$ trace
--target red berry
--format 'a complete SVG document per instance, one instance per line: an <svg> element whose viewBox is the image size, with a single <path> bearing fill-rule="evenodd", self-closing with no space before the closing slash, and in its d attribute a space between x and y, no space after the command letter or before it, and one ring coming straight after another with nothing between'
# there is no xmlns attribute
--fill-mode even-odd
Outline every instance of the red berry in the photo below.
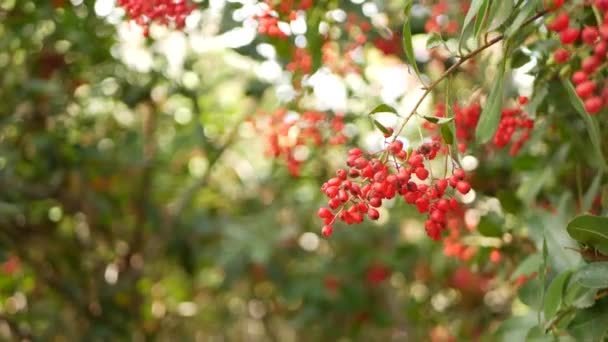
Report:
<svg viewBox="0 0 608 342"><path fill-rule="evenodd" d="M596 89L596 85L594 81L589 80L581 83L577 85L575 89L578 96L583 99L588 97L593 94L593 93Z"/></svg>
<svg viewBox="0 0 608 342"><path fill-rule="evenodd" d="M525 96L520 96L518 99L518 101L520 105L524 105L528 103L529 102L529 98Z"/></svg>
<svg viewBox="0 0 608 342"><path fill-rule="evenodd" d="M423 167L418 167L417 169L416 167L415 173L418 178L418 179L423 180L427 179L428 175L429 175L429 171Z"/></svg>
<svg viewBox="0 0 608 342"><path fill-rule="evenodd" d="M319 208L318 213L319 218L325 218L332 217L333 215L331 211L329 209L322 207L323 208Z"/></svg>
<svg viewBox="0 0 608 342"><path fill-rule="evenodd" d="M498 263L501 261L502 257L501 252L495 249L490 253L490 261L493 263Z"/></svg>
<svg viewBox="0 0 608 342"><path fill-rule="evenodd" d="M374 197L372 198L371 198L369 202L370 206L377 208L381 206L382 202L382 200L380 198Z"/></svg>
<svg viewBox="0 0 608 342"><path fill-rule="evenodd" d="M383 134L385 138L388 138L392 136L394 132L394 129L389 127L385 129L387 129L387 132Z"/></svg>
<svg viewBox="0 0 608 342"><path fill-rule="evenodd" d="M600 41L594 48L594 57L595 55L598 59L602 60L605 58L608 51L608 43L604 41Z"/></svg>
<svg viewBox="0 0 608 342"><path fill-rule="evenodd" d="M456 189L463 195L468 193L471 189L471 187L469 183L465 181L459 181L456 186Z"/></svg>
<svg viewBox="0 0 608 342"><path fill-rule="evenodd" d="M573 73L572 80L575 85L578 85L587 80L587 74L583 71L577 71Z"/></svg>
<svg viewBox="0 0 608 342"><path fill-rule="evenodd" d="M325 225L322 229L321 231L322 235L326 237L330 237L332 235L333 231L333 229L331 225Z"/></svg>
<svg viewBox="0 0 608 342"><path fill-rule="evenodd" d="M578 38L580 32L578 29L572 28L567 28L560 33L560 41L564 44L571 44L575 42Z"/></svg>
<svg viewBox="0 0 608 342"><path fill-rule="evenodd" d="M466 174L465 174L464 170L460 169L456 169L455 171L454 169L453 175L457 177L457 178L461 180L465 178Z"/></svg>
<svg viewBox="0 0 608 342"><path fill-rule="evenodd" d="M569 59L570 55L570 53L566 50L562 48L558 48L560 49L555 50L553 55L556 62L556 63L560 64L565 62Z"/></svg>
<svg viewBox="0 0 608 342"><path fill-rule="evenodd" d="M440 223L445 221L445 214L440 210L433 210L431 213L431 219L436 222Z"/></svg>
<svg viewBox="0 0 608 342"><path fill-rule="evenodd" d="M599 32L597 28L593 27L585 27L582 31L581 36L581 40L582 38L583 42L589 45L594 45L596 42L599 36Z"/></svg>
<svg viewBox="0 0 608 342"><path fill-rule="evenodd" d="M392 143L391 143L389 147L389 151L390 153L395 155L402 151L403 147L403 143L404 142L397 140Z"/></svg>
<svg viewBox="0 0 608 342"><path fill-rule="evenodd" d="M423 164L423 158L421 155L412 153L412 154L408 160L408 162L412 167L416 167L424 165Z"/></svg>
<svg viewBox="0 0 608 342"><path fill-rule="evenodd" d="M586 100L584 104L586 111L590 113L590 114L594 114L598 113L601 109L603 103L602 102L602 98L598 96L594 96Z"/></svg>
<svg viewBox="0 0 608 342"><path fill-rule="evenodd" d="M608 0L595 0L595 6L599 8L600 10L604 11L608 11Z"/></svg>
<svg viewBox="0 0 608 342"><path fill-rule="evenodd" d="M562 14L558 16L549 24L548 23L548 28L552 31L556 32L560 32L567 28L569 24L569 17L567 13L562 13Z"/></svg>
<svg viewBox="0 0 608 342"><path fill-rule="evenodd" d="M589 74L593 73L599 66L601 64L601 60L598 57L594 56L590 56L585 58L582 62L582 69Z"/></svg>
<svg viewBox="0 0 608 342"><path fill-rule="evenodd" d="M378 219L380 215L378 211L379 210L377 210L373 208L369 208L368 213L367 211L368 217L372 220L376 220Z"/></svg>

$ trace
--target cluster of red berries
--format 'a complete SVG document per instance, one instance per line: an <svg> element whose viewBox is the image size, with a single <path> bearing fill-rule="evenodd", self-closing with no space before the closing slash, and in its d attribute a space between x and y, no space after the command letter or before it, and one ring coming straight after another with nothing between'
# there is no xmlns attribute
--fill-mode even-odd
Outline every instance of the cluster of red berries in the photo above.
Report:
<svg viewBox="0 0 608 342"><path fill-rule="evenodd" d="M334 222L338 219L349 225L363 222L365 216L372 220L377 220L381 214L376 208L380 207L384 199L391 199L400 194L407 203L415 205L419 212L428 214L425 224L425 229L428 236L435 240L440 240L442 231L446 229L446 215L451 211L458 209L460 204L446 192L449 186L466 195L472 188L465 180L465 172L461 169L455 169L452 175L446 178L433 178L424 162L434 159L443 147L438 141L422 144L418 149L408 154L400 140L393 140L379 158L366 154L358 148L350 149L347 161L348 170L338 169L335 176L322 185L321 190L329 198L328 207L319 208L318 215L325 223L321 233L327 237L331 236Z"/></svg>
<svg viewBox="0 0 608 342"><path fill-rule="evenodd" d="M560 47L554 51L553 58L558 65L572 60L572 55L576 53L581 59L580 68L572 74L572 80L576 87L576 93L583 100L586 111L592 114L597 114L608 101L608 88L605 84L601 90L596 81L605 79L600 73L601 66L605 63L608 50L608 0L596 0L592 2L598 10L603 12L603 22L597 26L586 26L581 29L575 24L571 23L570 16L567 11L557 14L549 20L547 26L549 30L558 33L561 43L566 47ZM580 39L581 43L579 47L574 46ZM559 8L564 1L555 4Z"/></svg>
<svg viewBox="0 0 608 342"><path fill-rule="evenodd" d="M262 129L268 144L267 153L275 158L282 158L287 162L288 170L292 176L297 177L300 175L300 169L305 159L306 158L298 155L299 150L309 144L316 146L320 146L324 144L337 145L346 143L348 139L342 132L345 126L344 119L344 115L340 113L335 115L330 119L327 114L314 111L307 111L300 114L294 113L288 116L288 111L284 109L279 109L270 115L264 116L260 118L260 122L254 123L257 128Z"/></svg>
<svg viewBox="0 0 608 342"><path fill-rule="evenodd" d="M451 35L457 34L459 30L459 26L458 22L448 19L447 14L449 10L449 4L445 1L442 0L435 4L431 7L431 14L425 24L425 31L428 33L432 33L436 32ZM469 4L468 1L464 1L461 8L464 14L468 11Z"/></svg>
<svg viewBox="0 0 608 342"><path fill-rule="evenodd" d="M190 3L186 0L118 0L118 5L124 8L128 16L133 19L136 23L144 28L144 34L147 35L150 25L154 22L164 25L173 25L177 28L183 28L185 24L186 19L196 7L195 5Z"/></svg>
<svg viewBox="0 0 608 342"><path fill-rule="evenodd" d="M511 146L509 153L514 156L518 154L519 151L529 138L534 125L534 121L528 117L526 113L519 107L515 107L513 108L506 108L502 110L500 123L493 140L494 145L498 148L502 148L509 144L516 133L520 131L518 137ZM528 98L523 96L519 98L519 104L524 105L528 102Z"/></svg>

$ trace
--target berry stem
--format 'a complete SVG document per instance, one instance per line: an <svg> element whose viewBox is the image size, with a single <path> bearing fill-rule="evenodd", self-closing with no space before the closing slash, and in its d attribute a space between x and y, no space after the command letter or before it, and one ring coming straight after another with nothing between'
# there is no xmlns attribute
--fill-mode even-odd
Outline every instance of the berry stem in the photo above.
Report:
<svg viewBox="0 0 608 342"><path fill-rule="evenodd" d="M446 70L439 78L432 82L429 86L425 87L425 91L419 99L410 113L405 117L404 121L394 135L393 141L395 141L411 118L411 117L415 115L418 109L426 97L444 80L463 64L470 59L476 56L483 51L506 38L504 34L497 36L468 54L464 56L456 63ZM548 11L542 11L527 19L522 25L522 27L527 25L533 22L537 19L545 15Z"/></svg>

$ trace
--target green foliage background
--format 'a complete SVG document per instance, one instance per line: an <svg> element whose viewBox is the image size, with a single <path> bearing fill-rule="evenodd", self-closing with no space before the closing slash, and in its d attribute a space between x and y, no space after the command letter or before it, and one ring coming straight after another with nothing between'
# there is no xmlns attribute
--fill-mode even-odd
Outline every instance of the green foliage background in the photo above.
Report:
<svg viewBox="0 0 608 342"><path fill-rule="evenodd" d="M555 74L543 70L535 88L538 112L543 114L529 149L516 158L475 147L480 163L472 182L481 200L497 199L503 211L497 217L487 215L468 241L481 251L467 264L443 256L442 245L425 238L419 217L399 200L393 205L382 224L369 223L342 229L329 240L320 238L316 210L324 201L318 187L332 175L348 147L315 150L302 178L291 178L283 164L264 157L264 141L249 124L249 118L259 110L273 111L279 105L270 85L260 80L251 66L260 61L252 47L188 53L183 74L178 78L168 72L169 61L155 51L151 71L139 72L122 62L116 51L117 27L94 13L94 0L75 5L65 2L2 0L0 10L0 260L19 259L17 271L0 274L0 336L7 339L66 340L328 341L445 340L451 335L459 340L598 340L605 336L608 304L600 295L607 286L603 268L589 271L565 227L575 215L588 210L595 195L607 198L598 156L589 152L588 130L599 122L583 122ZM466 98L472 88L492 85L467 74L454 80L459 98ZM377 2L395 28L404 22L401 1ZM366 277L375 266L391 270L388 280L373 285ZM503 245L504 262L499 265L488 263L488 256L497 241ZM221 32L238 25L230 18L235 3L224 8ZM544 335L544 328L556 318L568 334ZM521 289L513 283L518 274L539 273ZM348 117L363 131L374 130L361 112L359 118ZM550 44L533 46L540 61L548 59ZM512 65L531 58L518 50L507 58ZM607 242L584 235L576 240L601 247ZM535 1L524 1L533 5L514 7L513 17L539 4ZM417 34L422 30L423 19L416 17L409 21ZM283 59L289 60L289 48L273 41ZM491 291L480 291L478 282L492 277ZM330 1L313 10L324 11L338 3ZM369 109L378 103L372 98L363 100ZM506 83L504 93L516 94L514 87ZM606 228L603 221L582 225ZM432 67L421 70L433 76ZM600 134L598 144L606 145Z"/></svg>

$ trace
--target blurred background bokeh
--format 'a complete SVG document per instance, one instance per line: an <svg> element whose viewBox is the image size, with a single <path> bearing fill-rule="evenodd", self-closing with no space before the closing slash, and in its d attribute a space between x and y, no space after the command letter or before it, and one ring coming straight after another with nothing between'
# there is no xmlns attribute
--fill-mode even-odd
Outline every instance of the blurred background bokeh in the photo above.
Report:
<svg viewBox="0 0 608 342"><path fill-rule="evenodd" d="M153 24L146 38L141 27L128 19L114 0L0 0L0 305L0 339L57 341L144 340L180 341L403 341L494 340L498 324L514 312L525 315L528 307L514 296L518 285L508 279L519 260L507 252L501 268L487 258L496 246L514 241L486 216L484 223L489 234L472 233L459 258L446 256L446 246L425 236L422 217L401 201L389 201L381 210L381 220L352 227L341 226L329 240L321 236L317 208L327 203L318 187L344 164L347 149L357 145L373 151L382 147L383 136L365 115L378 103L389 103L406 111L421 94L420 85L403 60L399 34L403 22L402 1L323 1L310 12L299 11L288 26L298 47L317 46L312 54L295 50L294 43L260 35L253 16L261 10L257 1L194 1L196 7L181 30ZM282 147L302 133L297 128L280 126L286 117L298 118L304 112L323 113L331 123L319 129L320 144L299 144L285 157ZM461 223L463 232L477 225L481 214L500 210L496 199L476 200L474 191L464 202L477 204ZM413 7L414 33L421 33L431 14L431 0ZM312 41L307 25L313 17L332 39L332 46ZM424 63L431 58L425 47L428 35L415 36L417 58ZM503 170L504 184L487 184L490 193L508 182L510 166L497 159L489 166ZM419 124L402 135L409 145L421 139ZM469 98L478 90L463 83L456 87L459 98ZM433 60L426 72L430 75L443 71L450 62ZM518 91L529 94L530 80L521 75ZM464 159L469 170L477 168L478 160L471 155ZM517 248L535 250L535 244L523 238ZM378 117L385 126L395 126L395 116ZM435 110L430 97L422 110L430 115ZM508 217L510 229L520 226L515 217ZM507 333L518 334L517 323Z"/></svg>

